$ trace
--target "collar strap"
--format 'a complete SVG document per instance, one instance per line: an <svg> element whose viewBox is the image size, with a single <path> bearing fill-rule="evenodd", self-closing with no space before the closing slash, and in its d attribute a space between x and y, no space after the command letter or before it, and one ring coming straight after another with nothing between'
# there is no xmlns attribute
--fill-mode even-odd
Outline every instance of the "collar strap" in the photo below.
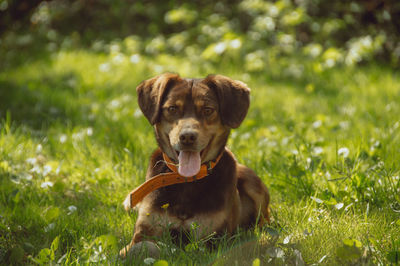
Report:
<svg viewBox="0 0 400 266"><path fill-rule="evenodd" d="M154 191L160 188L180 183L184 183L193 182L197 180L201 179L211 174L212 169L217 165L223 154L225 150L223 150L214 161L210 161L201 165L200 170L198 174L192 177L184 177L179 174L176 165L172 161L167 155L163 153L163 157L168 167L172 172L162 173L159 174L146 181L134 190L130 192L130 207L132 208L141 201L142 201L145 196Z"/></svg>

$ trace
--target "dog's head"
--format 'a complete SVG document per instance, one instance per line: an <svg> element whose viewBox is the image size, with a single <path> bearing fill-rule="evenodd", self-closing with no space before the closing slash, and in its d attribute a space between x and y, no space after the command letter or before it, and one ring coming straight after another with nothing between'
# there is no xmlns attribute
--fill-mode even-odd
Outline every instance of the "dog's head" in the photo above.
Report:
<svg viewBox="0 0 400 266"><path fill-rule="evenodd" d="M183 79L176 74L166 73L142 82L137 88L139 105L145 116L154 127L157 140L162 151L179 164L179 173L184 176L193 176L197 174L202 163L215 159L225 146L231 128L237 128L246 116L249 105L249 95L250 89L242 82L233 80L221 75L210 75L203 79Z"/></svg>

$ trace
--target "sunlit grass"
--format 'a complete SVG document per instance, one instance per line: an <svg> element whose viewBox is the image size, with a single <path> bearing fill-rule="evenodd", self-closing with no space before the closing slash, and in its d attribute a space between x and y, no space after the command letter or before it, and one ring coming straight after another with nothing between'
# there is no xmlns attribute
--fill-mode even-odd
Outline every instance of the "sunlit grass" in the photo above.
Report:
<svg viewBox="0 0 400 266"><path fill-rule="evenodd" d="M243 246L253 250L243 263L251 264L258 257L262 262L287 263L302 259L306 263L332 264L367 261L386 264L388 253L400 249L399 187L399 175L400 79L391 70L375 66L360 68L332 69L320 75L307 74L300 80L284 79L267 74L245 74L239 66L220 67L204 64L197 65L179 57L161 56L131 61L129 57L93 53L83 50L58 52L47 61L36 61L0 73L0 90L10 89L1 100L0 114L3 120L0 125L0 262L5 263L43 262L80 263L111 261L124 264L115 255L132 237L135 214L126 214L121 204L126 194L143 181L149 156L156 145L151 128L141 113L136 102L135 87L141 81L163 71L177 72L186 77L203 77L210 73L221 73L247 82L252 89L252 104L247 118L239 129L233 131L228 145L239 161L254 169L271 190L274 221L270 227L246 237L244 233L231 240L224 238L211 252L202 243L181 249L174 247L168 237L162 239L166 244L162 247L161 258L172 264L200 264L241 259L233 256L230 250ZM347 257L339 252L347 247L342 241L354 239L362 243Z"/></svg>

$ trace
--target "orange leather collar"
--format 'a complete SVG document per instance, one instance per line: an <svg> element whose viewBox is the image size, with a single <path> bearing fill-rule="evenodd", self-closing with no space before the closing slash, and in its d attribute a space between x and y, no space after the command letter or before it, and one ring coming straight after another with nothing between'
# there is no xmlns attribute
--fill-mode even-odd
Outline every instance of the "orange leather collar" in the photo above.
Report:
<svg viewBox="0 0 400 266"><path fill-rule="evenodd" d="M225 148L214 161L210 161L201 165L200 170L198 174L192 177L184 177L179 174L176 165L172 161L167 155L163 153L163 157L168 167L172 172L162 173L155 176L145 182L130 193L130 207L132 208L138 203L143 200L144 197L153 191L158 189L164 187L175 184L182 183L193 182L197 180L201 179L209 175L214 167L217 165L223 154L225 150Z"/></svg>

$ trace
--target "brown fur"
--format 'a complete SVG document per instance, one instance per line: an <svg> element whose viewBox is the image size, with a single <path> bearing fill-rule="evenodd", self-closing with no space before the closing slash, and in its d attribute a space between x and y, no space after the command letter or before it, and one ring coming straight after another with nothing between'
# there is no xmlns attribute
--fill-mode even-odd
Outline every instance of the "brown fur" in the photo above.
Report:
<svg viewBox="0 0 400 266"><path fill-rule="evenodd" d="M202 163L213 160L223 151L222 157L209 175L202 179L192 183L177 184L161 188L147 195L138 205L138 216L135 227L135 232L131 243L120 251L120 255L125 256L132 246L144 240L146 236L160 236L167 226L171 233L193 230L193 223L197 224L195 237L202 238L214 233L220 234L233 232L237 227L248 228L255 225L257 220L261 226L265 221L269 222L269 214L268 210L269 196L268 190L254 171L238 163L230 151L224 150L231 128L237 128L246 116L249 105L249 88L244 83L219 75L212 75L202 79L183 79L175 74L166 73L143 82L137 87L139 105L145 116L154 127L159 148L152 154L146 176L146 181L156 175L170 171L163 160L162 153L166 153L176 164L179 150L191 150L200 152Z"/></svg>

